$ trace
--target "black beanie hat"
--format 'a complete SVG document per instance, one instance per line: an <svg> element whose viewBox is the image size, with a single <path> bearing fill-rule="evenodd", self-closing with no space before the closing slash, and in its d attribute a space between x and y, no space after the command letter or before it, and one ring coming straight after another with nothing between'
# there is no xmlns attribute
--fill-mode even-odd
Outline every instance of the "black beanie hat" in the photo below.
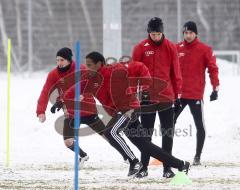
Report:
<svg viewBox="0 0 240 190"><path fill-rule="evenodd" d="M56 56L59 56L69 61L70 62L72 62L72 55L73 57L72 50L69 48L65 47L61 49L57 52Z"/></svg>
<svg viewBox="0 0 240 190"><path fill-rule="evenodd" d="M185 23L183 27L183 32L187 31L188 30L193 32L197 34L198 34L197 30L197 26L195 22L191 21L189 21Z"/></svg>
<svg viewBox="0 0 240 190"><path fill-rule="evenodd" d="M147 31L148 33L155 32L159 32L163 33L163 24L162 19L158 18L159 17L154 17L148 22L148 26Z"/></svg>

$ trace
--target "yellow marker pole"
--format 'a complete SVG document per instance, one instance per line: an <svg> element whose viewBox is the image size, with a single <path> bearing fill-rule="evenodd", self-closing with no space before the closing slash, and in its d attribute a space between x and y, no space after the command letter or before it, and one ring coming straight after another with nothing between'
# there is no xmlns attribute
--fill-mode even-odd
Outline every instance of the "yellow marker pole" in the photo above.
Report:
<svg viewBox="0 0 240 190"><path fill-rule="evenodd" d="M7 122L6 139L6 165L8 168L10 161L10 80L11 64L11 39L8 39L8 46L7 63L7 81L8 79L7 84Z"/></svg>

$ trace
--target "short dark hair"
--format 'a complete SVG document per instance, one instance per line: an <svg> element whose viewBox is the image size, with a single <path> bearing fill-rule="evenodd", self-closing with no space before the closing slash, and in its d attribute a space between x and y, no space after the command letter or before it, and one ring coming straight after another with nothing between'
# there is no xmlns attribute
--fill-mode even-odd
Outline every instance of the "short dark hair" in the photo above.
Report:
<svg viewBox="0 0 240 190"><path fill-rule="evenodd" d="M105 59L103 55L101 53L97 52L90 52L90 53L86 55L86 60L87 58L92 60L96 65L98 63L96 62L100 62L98 61L102 62L103 65L105 65Z"/></svg>
<svg viewBox="0 0 240 190"><path fill-rule="evenodd" d="M194 32L196 34L198 34L197 27L196 23L192 21L189 21L185 23L183 27L183 32L187 31L188 30Z"/></svg>

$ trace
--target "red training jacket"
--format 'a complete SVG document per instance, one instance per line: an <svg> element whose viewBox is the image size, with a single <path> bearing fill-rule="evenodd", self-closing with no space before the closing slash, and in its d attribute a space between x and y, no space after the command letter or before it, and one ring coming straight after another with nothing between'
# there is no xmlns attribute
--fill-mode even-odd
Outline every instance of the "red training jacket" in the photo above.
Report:
<svg viewBox="0 0 240 190"><path fill-rule="evenodd" d="M50 71L48 75L45 83L42 89L40 96L38 100L36 114L37 112L37 116L40 114L45 114L45 113L48 103L50 96L55 89L58 91L57 99L63 99L63 96L67 89L68 89L75 84L75 64L73 61L69 70L65 72L59 72L57 68L55 68L51 71ZM97 114L97 111L95 101L93 97L89 95L86 95L82 101L80 107L81 105L81 110L80 115L83 116L87 116L95 114ZM70 117L74 117L74 106L73 107L72 109L67 109L68 113L69 113ZM85 65L81 64L81 71L85 69ZM67 108L70 106L66 106ZM74 101L73 104L74 105Z"/></svg>
<svg viewBox="0 0 240 190"><path fill-rule="evenodd" d="M211 48L203 43L197 38L191 43L188 43L185 41L178 43L177 46L178 53L180 65L183 81L182 94L182 98L191 99L203 99L204 92L205 86L205 72L207 68L209 75L214 91L218 85L219 87L218 68L216 62L216 58Z"/></svg>
<svg viewBox="0 0 240 190"><path fill-rule="evenodd" d="M83 89L83 94L91 94L96 97L103 106L103 107L108 114L112 116L116 114L117 112L122 111L126 111L133 108L133 109L141 107L140 106L139 102L136 97L136 87L140 78L140 85L147 87L151 82L151 78L147 68L143 63L137 62L132 62L129 64L125 64L119 63L111 65L102 66L95 74L95 76L91 76L86 83L81 83L81 89ZM73 99L74 97L75 88L71 87L65 94L64 99L65 100Z"/></svg>
<svg viewBox="0 0 240 190"><path fill-rule="evenodd" d="M164 82L166 87L160 92L161 96L165 96L165 101L162 97L159 101L158 99L157 103L168 101L174 101L181 92L182 82L181 73L180 69L177 55L177 51L175 45L163 36L163 40L160 45L157 45L149 38L142 41L134 47L132 55L133 60L143 62L148 68L152 78L155 78ZM153 80L153 86L158 85ZM151 101L156 102L155 99Z"/></svg>

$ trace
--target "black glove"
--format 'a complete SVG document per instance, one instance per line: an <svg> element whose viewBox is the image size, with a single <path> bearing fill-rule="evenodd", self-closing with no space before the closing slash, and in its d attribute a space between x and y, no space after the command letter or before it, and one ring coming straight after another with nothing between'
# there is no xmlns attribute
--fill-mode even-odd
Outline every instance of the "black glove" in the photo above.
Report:
<svg viewBox="0 0 240 190"><path fill-rule="evenodd" d="M62 101L58 101L56 102L55 103L51 108L50 111L53 113L55 113L57 108L57 111L58 111L63 108L63 102Z"/></svg>
<svg viewBox="0 0 240 190"><path fill-rule="evenodd" d="M174 103L174 109L175 113L182 108L182 106L181 99L179 98L177 98Z"/></svg>
<svg viewBox="0 0 240 190"><path fill-rule="evenodd" d="M148 91L143 91L141 97L142 104L143 103L149 103L150 101L150 96Z"/></svg>
<svg viewBox="0 0 240 190"><path fill-rule="evenodd" d="M213 90L210 96L210 101L213 101L218 99L218 91L214 90Z"/></svg>

